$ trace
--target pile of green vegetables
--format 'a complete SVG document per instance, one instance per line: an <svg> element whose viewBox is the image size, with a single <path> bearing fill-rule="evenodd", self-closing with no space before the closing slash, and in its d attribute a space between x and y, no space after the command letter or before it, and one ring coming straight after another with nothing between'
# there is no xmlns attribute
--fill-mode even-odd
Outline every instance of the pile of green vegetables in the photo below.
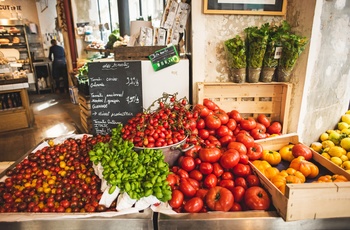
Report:
<svg viewBox="0 0 350 230"><path fill-rule="evenodd" d="M162 150L148 149L144 149L139 152L135 152L133 143L127 140L123 140L121 134L122 126L121 124L117 127L112 129L111 138L110 143L97 143L89 153L90 159L96 165L100 162L103 168L103 177L107 182L111 186L109 190L110 194L114 192L117 186L121 192L125 192L133 199L139 200L141 198L153 195L161 201L165 202L171 199L172 195L171 189L166 179L169 173L169 165L164 160L164 156Z"/></svg>

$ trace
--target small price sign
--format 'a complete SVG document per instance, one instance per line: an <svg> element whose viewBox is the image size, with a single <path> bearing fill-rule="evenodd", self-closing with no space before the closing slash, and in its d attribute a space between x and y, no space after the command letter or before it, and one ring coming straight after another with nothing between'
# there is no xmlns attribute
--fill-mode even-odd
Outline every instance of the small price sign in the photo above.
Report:
<svg viewBox="0 0 350 230"><path fill-rule="evenodd" d="M166 47L157 51L149 56L149 58L152 64L153 69L156 71L160 70L167 67L175 64L179 62L180 60L179 56L176 49L174 45L173 45Z"/></svg>

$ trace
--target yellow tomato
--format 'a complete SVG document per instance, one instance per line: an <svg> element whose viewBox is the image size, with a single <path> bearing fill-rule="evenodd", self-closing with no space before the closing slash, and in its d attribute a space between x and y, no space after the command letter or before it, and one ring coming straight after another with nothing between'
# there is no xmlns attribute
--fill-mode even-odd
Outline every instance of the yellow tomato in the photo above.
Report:
<svg viewBox="0 0 350 230"><path fill-rule="evenodd" d="M264 170L264 175L270 180L271 178L279 173L279 169L275 167L269 167Z"/></svg>
<svg viewBox="0 0 350 230"><path fill-rule="evenodd" d="M343 148L339 146L334 146L330 148L328 152L329 155L333 157L339 157L339 159L342 155L346 155L346 150Z"/></svg>
<svg viewBox="0 0 350 230"><path fill-rule="evenodd" d="M262 159L266 161L271 165L278 165L281 161L282 160L281 155L278 151L270 150L263 150L262 157Z"/></svg>
<svg viewBox="0 0 350 230"><path fill-rule="evenodd" d="M295 144L289 144L287 145L282 147L279 151L280 154L282 159L286 161L291 161L295 158L292 153L292 149L294 145Z"/></svg>

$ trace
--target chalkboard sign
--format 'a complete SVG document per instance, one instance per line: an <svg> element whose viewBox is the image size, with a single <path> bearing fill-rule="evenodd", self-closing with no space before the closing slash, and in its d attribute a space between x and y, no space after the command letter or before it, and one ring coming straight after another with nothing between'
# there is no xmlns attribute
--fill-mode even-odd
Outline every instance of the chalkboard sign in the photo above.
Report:
<svg viewBox="0 0 350 230"><path fill-rule="evenodd" d="M141 67L141 61L133 61L131 62L96 62L88 63L88 72L90 92L91 113L93 132L95 134L104 134L111 133L111 129L115 127L120 123L125 124L130 118L134 117L137 113L142 112L143 107L142 102L142 90Z"/></svg>

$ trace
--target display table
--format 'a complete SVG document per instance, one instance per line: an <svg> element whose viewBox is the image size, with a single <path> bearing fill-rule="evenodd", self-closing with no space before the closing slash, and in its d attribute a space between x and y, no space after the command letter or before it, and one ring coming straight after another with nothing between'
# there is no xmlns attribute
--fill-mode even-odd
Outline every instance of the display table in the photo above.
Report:
<svg viewBox="0 0 350 230"><path fill-rule="evenodd" d="M0 132L9 131L23 128L27 128L33 125L34 120L34 116L31 108L27 90L29 86L27 77L22 79L8 79L4 81L0 82L0 97L1 101L0 120ZM3 103L6 101L8 103Z"/></svg>

